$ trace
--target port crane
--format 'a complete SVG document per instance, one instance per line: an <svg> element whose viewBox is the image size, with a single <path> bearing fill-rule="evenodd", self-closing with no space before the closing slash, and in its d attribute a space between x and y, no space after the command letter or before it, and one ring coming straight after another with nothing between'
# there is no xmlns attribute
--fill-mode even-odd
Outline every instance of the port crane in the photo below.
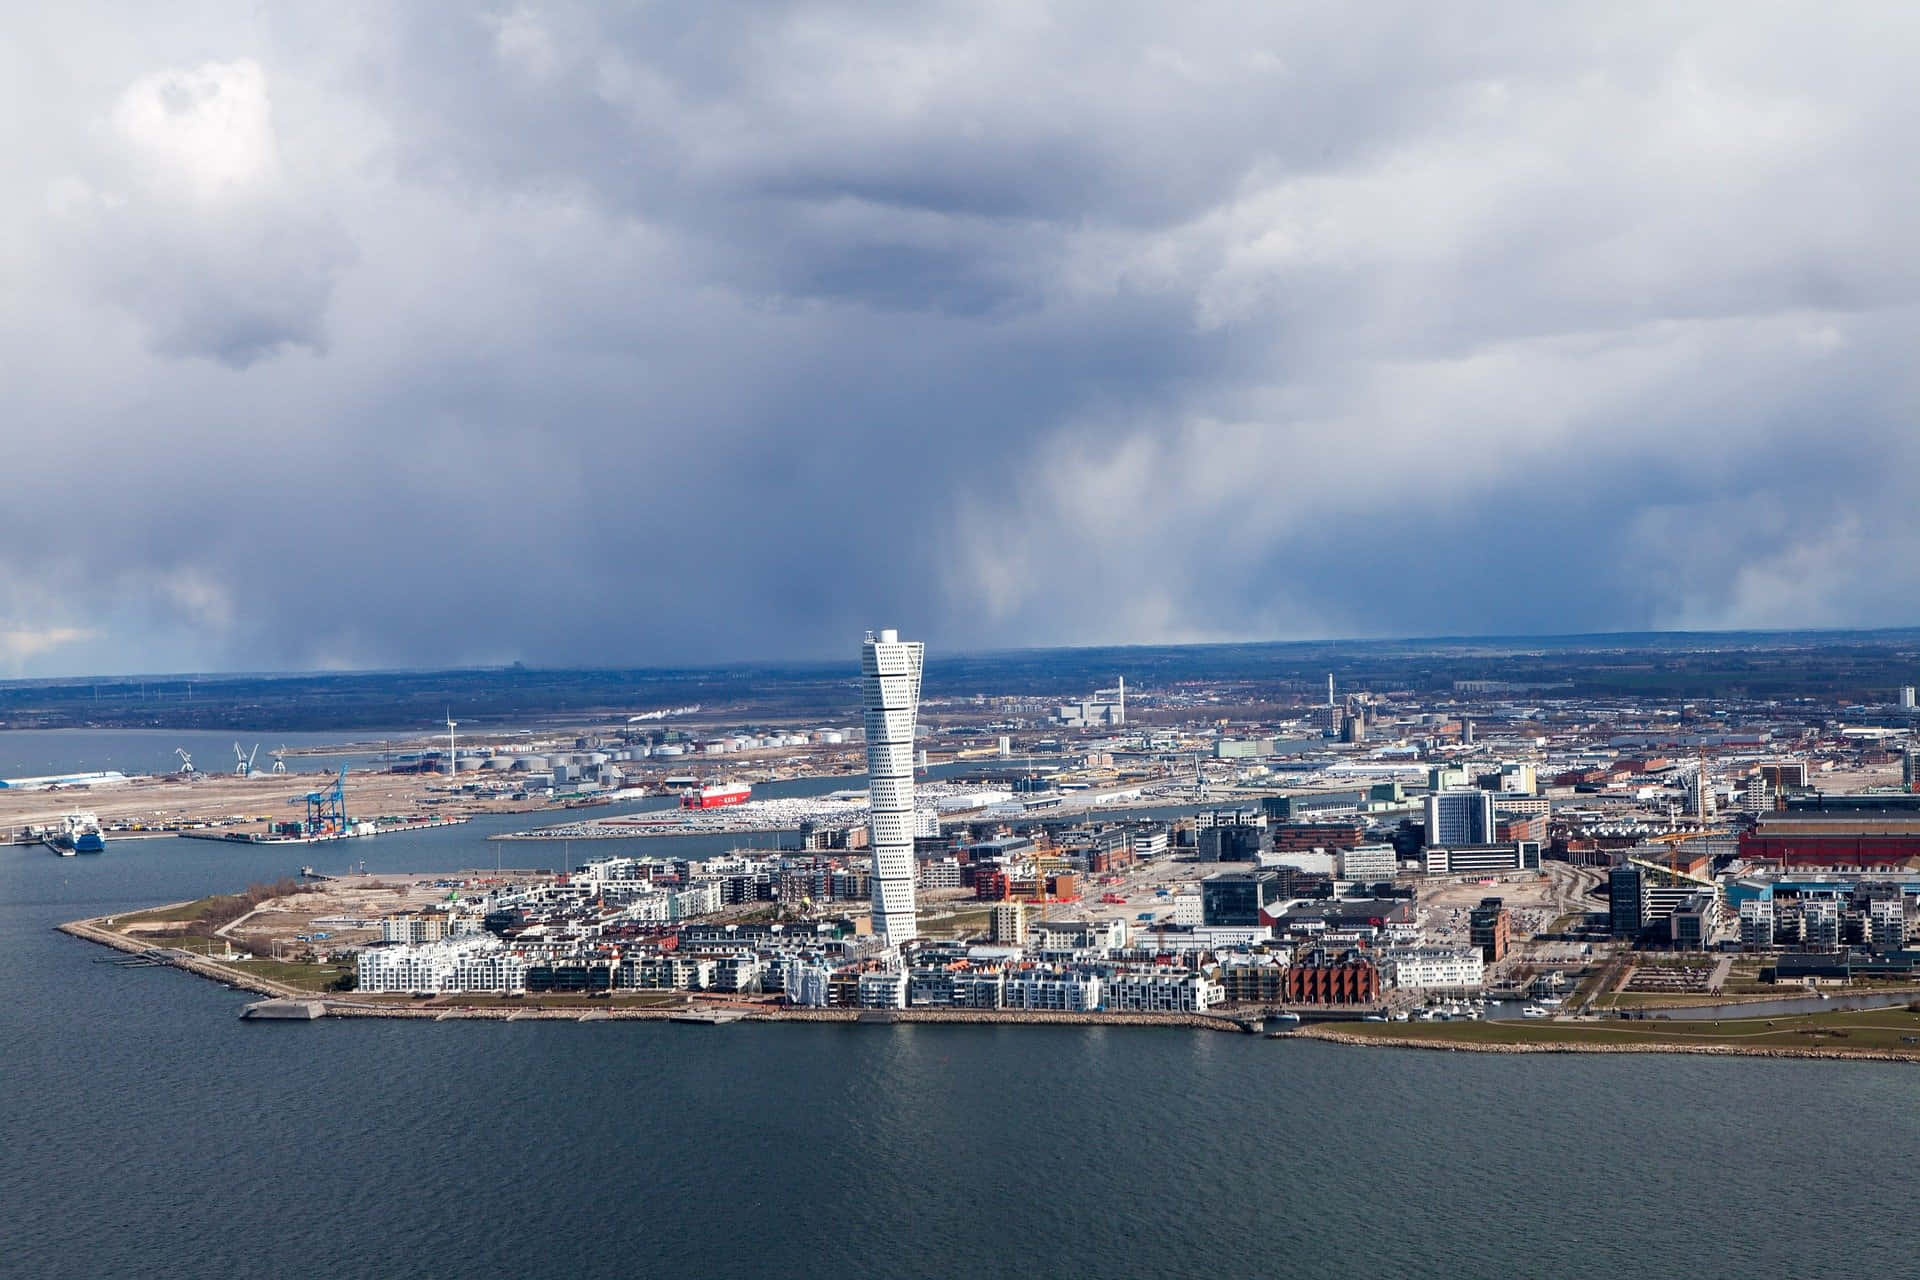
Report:
<svg viewBox="0 0 1920 1280"><path fill-rule="evenodd" d="M180 773L184 775L192 775L195 771L191 755L181 748L176 748L175 753L181 761Z"/></svg>
<svg viewBox="0 0 1920 1280"><path fill-rule="evenodd" d="M285 774L287 770L285 759L287 748L283 743L279 748L269 753L273 762L270 772L274 774Z"/></svg>
<svg viewBox="0 0 1920 1280"><path fill-rule="evenodd" d="M251 754L242 752L240 744L236 741L233 745L236 756L235 776L244 778L252 776L259 746L256 742Z"/></svg>
<svg viewBox="0 0 1920 1280"><path fill-rule="evenodd" d="M346 835L348 822L344 798L344 782L347 770L344 763L330 786L288 799L288 804L304 804L306 808L305 834L309 836L333 835L337 836Z"/></svg>

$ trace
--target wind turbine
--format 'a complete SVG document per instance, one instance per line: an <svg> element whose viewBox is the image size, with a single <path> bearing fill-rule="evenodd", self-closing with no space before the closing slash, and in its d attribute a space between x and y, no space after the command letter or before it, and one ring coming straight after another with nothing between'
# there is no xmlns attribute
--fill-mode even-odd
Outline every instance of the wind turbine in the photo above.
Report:
<svg viewBox="0 0 1920 1280"><path fill-rule="evenodd" d="M451 718L449 707L446 722L449 736L448 772L450 777L457 773L454 730L458 723Z"/></svg>

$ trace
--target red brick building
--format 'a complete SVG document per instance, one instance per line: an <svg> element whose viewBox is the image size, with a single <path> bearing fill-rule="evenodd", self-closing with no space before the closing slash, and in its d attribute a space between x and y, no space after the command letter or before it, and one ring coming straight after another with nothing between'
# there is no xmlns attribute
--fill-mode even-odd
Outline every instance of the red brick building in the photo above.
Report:
<svg viewBox="0 0 1920 1280"><path fill-rule="evenodd" d="M1365 830L1361 824L1352 822L1302 822L1279 822L1270 827L1272 846L1277 852L1300 852L1318 848L1330 850L1350 849L1364 842Z"/></svg>
<svg viewBox="0 0 1920 1280"><path fill-rule="evenodd" d="M1369 1005L1378 1003L1381 989L1380 974L1376 965L1359 952L1349 951L1337 957L1329 957L1323 952L1315 951L1286 969L1285 981L1287 1003L1331 1005Z"/></svg>
<svg viewBox="0 0 1920 1280"><path fill-rule="evenodd" d="M974 884L977 900L986 901L1004 901L1010 898L1009 880L1004 871L996 867L982 866L975 871Z"/></svg>
<svg viewBox="0 0 1920 1280"><path fill-rule="evenodd" d="M1549 820L1545 814L1526 815L1511 814L1497 817L1495 843L1510 843L1518 841L1530 841L1544 845L1548 842Z"/></svg>

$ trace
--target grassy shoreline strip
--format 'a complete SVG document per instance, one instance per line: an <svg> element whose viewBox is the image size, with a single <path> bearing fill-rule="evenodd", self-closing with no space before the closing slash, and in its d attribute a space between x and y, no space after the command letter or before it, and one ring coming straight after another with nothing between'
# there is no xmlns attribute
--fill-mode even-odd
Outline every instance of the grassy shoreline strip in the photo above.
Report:
<svg viewBox="0 0 1920 1280"><path fill-rule="evenodd" d="M1304 1026L1280 1035L1357 1046L1500 1053L1590 1053L1657 1052L1786 1057L1844 1058L1909 1062L1920 1061L1920 1015L1903 1009L1850 1011L1702 1022L1697 1026L1620 1023L1474 1023L1392 1026L1358 1023L1332 1023Z"/></svg>

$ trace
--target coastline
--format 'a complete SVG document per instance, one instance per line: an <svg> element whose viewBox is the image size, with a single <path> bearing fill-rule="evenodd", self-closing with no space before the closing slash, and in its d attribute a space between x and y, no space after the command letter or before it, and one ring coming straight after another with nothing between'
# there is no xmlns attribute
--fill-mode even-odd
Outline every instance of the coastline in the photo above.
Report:
<svg viewBox="0 0 1920 1280"><path fill-rule="evenodd" d="M57 924L56 931L268 998L320 1003L329 1017L394 1018L433 1021L456 1020L511 1021L685 1021L692 1015L722 1009L731 1021L863 1024L946 1024L1156 1027L1248 1034L1260 1029L1258 1017L1194 1013L1071 1012L1034 1010L942 1009L871 1010L689 1003L667 1007L580 1006L552 1007L530 1002L524 1005L433 1005L375 1003L353 993L319 993L248 973L244 964L227 964L182 951L155 946L101 926L102 916Z"/></svg>
<svg viewBox="0 0 1920 1280"><path fill-rule="evenodd" d="M102 926L102 916L57 924L58 932L269 999L318 1003L327 1017L408 1019L416 1021L704 1021L703 1015L722 1014L715 1022L772 1022L856 1025L900 1024L1153 1027L1250 1034L1281 1040L1301 1039L1351 1047L1501 1054L1636 1054L1661 1053L1793 1059L1835 1059L1920 1063L1920 1043L1913 1050L1825 1045L1745 1045L1653 1039L1631 1042L1570 1041L1500 1042L1439 1036L1377 1035L1339 1029L1339 1024L1309 1024L1268 1032L1260 1014L1077 1012L1026 1010L916 1009L891 1010L831 1009L690 1002L671 1006L545 1005L536 1002L496 1005L384 1003L351 993L320 993L249 973L245 964L225 963L180 950L158 947Z"/></svg>

